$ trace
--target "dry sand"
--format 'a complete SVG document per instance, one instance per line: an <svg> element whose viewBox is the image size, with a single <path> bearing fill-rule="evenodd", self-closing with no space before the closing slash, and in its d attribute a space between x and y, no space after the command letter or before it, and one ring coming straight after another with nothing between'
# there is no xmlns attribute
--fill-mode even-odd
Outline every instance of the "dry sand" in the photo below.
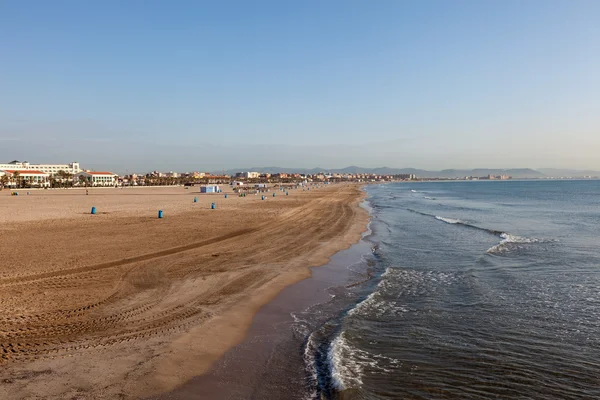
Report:
<svg viewBox="0 0 600 400"><path fill-rule="evenodd" d="M246 197L198 194L196 188L161 188L91 189L88 197L82 189L21 192L19 196L10 196L8 190L0 193L0 399L42 398L59 399L139 398L167 391L206 371L219 356L242 340L254 314L286 286L310 276L309 267L326 263L331 255L357 241L366 224L367 213L358 206L363 194L358 185L328 185L311 191L291 190L289 197L278 191L268 193L265 202L253 194ZM164 210L164 219L157 219L158 208ZM97 207L98 215L89 215L92 206ZM217 210L209 209L212 202L217 204Z"/></svg>

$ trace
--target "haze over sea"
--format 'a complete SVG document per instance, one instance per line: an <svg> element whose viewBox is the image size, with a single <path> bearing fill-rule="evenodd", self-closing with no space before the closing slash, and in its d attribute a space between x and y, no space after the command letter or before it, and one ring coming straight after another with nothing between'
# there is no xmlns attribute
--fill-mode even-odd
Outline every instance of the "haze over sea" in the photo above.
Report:
<svg viewBox="0 0 600 400"><path fill-rule="evenodd" d="M353 294L354 288L331 287L332 303L345 296L347 304L337 305L340 311L313 329L306 341L304 351L309 380L308 397L372 399L433 398L485 399L494 398L579 399L600 397L600 260L597 237L600 220L600 181L508 181L504 182L467 182L407 183L371 186L367 189L372 210L371 234L364 239L372 244L372 251L351 269L369 271L375 277ZM304 321L322 314L327 304L307 309L297 320Z"/></svg>

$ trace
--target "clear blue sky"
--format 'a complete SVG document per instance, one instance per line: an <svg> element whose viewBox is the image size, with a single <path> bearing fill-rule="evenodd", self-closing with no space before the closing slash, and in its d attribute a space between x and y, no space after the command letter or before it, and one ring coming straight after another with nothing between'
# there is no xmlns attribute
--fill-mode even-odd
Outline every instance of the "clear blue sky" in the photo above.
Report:
<svg viewBox="0 0 600 400"><path fill-rule="evenodd" d="M600 1L398 1L122 1L0 0L0 161L16 158L42 162L77 160L90 168L195 170L277 165L288 167L342 167L347 165L439 168L504 167L547 167L600 168Z"/></svg>

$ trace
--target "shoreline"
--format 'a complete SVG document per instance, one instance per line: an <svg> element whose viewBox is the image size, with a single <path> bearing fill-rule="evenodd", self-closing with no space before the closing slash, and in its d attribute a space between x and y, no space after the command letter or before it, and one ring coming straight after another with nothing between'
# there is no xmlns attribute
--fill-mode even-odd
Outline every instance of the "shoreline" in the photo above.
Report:
<svg viewBox="0 0 600 400"><path fill-rule="evenodd" d="M225 353L203 374L195 377L169 392L150 397L146 400L196 400L201 392L206 399L231 398L270 400L305 399L307 394L317 390L307 369L312 363L307 364L309 354L308 343L314 332L328 321L337 319L344 308L355 301L359 301L362 290L356 287L373 279L366 257L371 253L373 244L361 237L358 242L332 256L327 264L310 268L312 273L310 277L286 287L271 301L263 306L255 315L244 339Z"/></svg>
<svg viewBox="0 0 600 400"><path fill-rule="evenodd" d="M184 363L179 365L180 369L194 368L202 371L188 378L183 382L174 386L167 383L170 388L159 393L150 393L144 397L155 399L178 399L177 395L172 393L178 389L189 390L185 387L191 383L193 392L190 398L197 398L197 389L205 389L193 384L194 380L210 374L211 368L230 352L245 341L256 317L264 307L274 302L284 291L312 278L314 270L326 267L336 255L350 248L361 240L363 233L367 231L369 216L368 211L360 206L367 196L363 186L359 186L362 193L354 205L355 209L359 214L365 213L362 217L356 217L348 231L344 233L344 237L338 245L329 248L325 247L308 255L305 261L308 265L285 277L278 282L273 282L266 293L249 297L241 309L231 310L223 314L219 320L209 326L198 327L189 337L183 338L181 345L192 346L191 341L204 340L213 335L222 335L218 340L213 339L213 352L201 361L199 366L198 360L185 359L173 360L171 362ZM222 332L230 332L233 334L223 337Z"/></svg>
<svg viewBox="0 0 600 400"><path fill-rule="evenodd" d="M346 291L356 292L356 287L372 279L365 257L372 252L372 244L365 239L372 233L370 226L370 208L366 200L366 191L359 205L368 215L367 221L357 241L332 255L326 264L310 266L310 276L286 286L255 313L243 339L220 356L204 373L165 393L149 397L148 400L188 400L197 399L200 392L207 398L281 399L304 398L303 396L293 396L306 388L305 350L299 351L305 344L310 330L316 328L325 321L324 316L332 317L339 312L339 304L327 310L323 309L335 295L330 292L333 288L344 291L345 297L351 294ZM302 321L304 313L316 307L322 308L317 315L309 315L310 321ZM361 265L359 272L351 267ZM346 297L342 304L349 302Z"/></svg>
<svg viewBox="0 0 600 400"><path fill-rule="evenodd" d="M167 392L204 373L230 349L243 341L257 312L276 297L282 290L311 276L310 267L327 264L332 256L359 241L367 226L368 214L360 205L366 195L361 185L340 185L304 193L295 191L306 200L278 212L272 221L279 221L290 226L287 230L269 223L261 224L252 231L240 233L240 237L225 238L215 244L192 246L176 256L185 258L178 263L196 264L207 257L216 257L220 253L211 253L218 248L227 256L221 259L234 270L219 267L224 271L165 287L163 295L173 299L199 291L208 291L207 297L196 307L203 312L200 318L179 326L167 327L158 334L150 332L139 337L108 345L94 345L88 337L85 344L57 349L53 358L43 357L16 364L9 363L1 375L9 384L0 385L0 393L11 393L14 398L37 396L44 398L61 398L71 395L82 395L88 398L136 398L153 396ZM237 258L228 255L252 242L258 243L266 249L261 254L270 254L265 260L251 253ZM158 274L150 279L164 280L161 270L172 256L168 255L152 261L162 265L151 266L152 272L143 272L141 277L134 277L147 285L148 274ZM274 246L283 240L282 233L292 243L297 243L298 248L277 253ZM184 210L171 218L182 224L187 214ZM278 203L256 202L263 208ZM280 200L282 205L293 200L291 196ZM235 271L235 265L242 266L247 272ZM151 267L142 259L142 271ZM148 223L145 219L136 223ZM171 229L178 229L176 223Z"/></svg>

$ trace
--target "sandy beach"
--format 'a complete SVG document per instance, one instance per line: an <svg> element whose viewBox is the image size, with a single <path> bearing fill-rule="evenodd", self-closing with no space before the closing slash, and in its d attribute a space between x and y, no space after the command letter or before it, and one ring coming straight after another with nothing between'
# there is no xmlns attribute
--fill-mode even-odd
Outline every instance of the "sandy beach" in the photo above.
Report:
<svg viewBox="0 0 600 400"><path fill-rule="evenodd" d="M166 392L207 371L219 357L242 340L256 312L287 286L310 276L310 267L325 264L332 255L356 242L366 227L367 212L358 206L363 194L359 185L326 185L309 191L289 190L289 196L273 188L262 202L260 195L244 197L200 194L197 188L170 187L162 188L90 189L88 196L83 189L21 192L19 196L10 196L9 190L0 192L0 279L0 399L40 398L58 399L139 398ZM157 219L158 209L164 210L164 219ZM97 207L97 215L90 215L91 206Z"/></svg>

